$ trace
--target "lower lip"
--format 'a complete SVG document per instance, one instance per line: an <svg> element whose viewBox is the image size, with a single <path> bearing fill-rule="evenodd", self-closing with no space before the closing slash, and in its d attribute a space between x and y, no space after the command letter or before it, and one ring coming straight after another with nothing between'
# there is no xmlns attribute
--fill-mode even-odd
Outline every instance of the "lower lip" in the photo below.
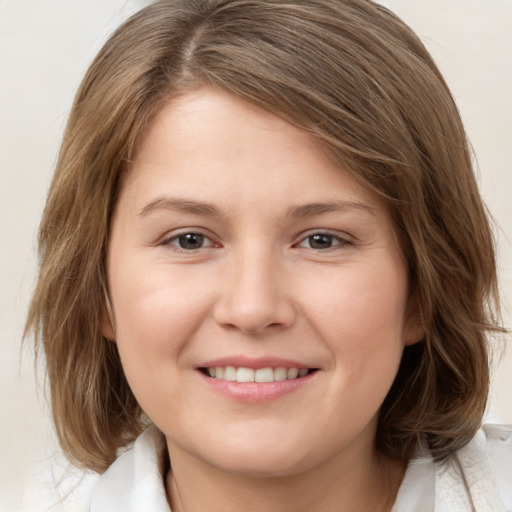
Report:
<svg viewBox="0 0 512 512"><path fill-rule="evenodd" d="M198 371L199 375L212 390L233 400L241 402L264 402L274 400L293 392L312 382L316 377L318 371L314 372L303 377L281 381L262 383L251 382L247 383L242 383L212 378Z"/></svg>

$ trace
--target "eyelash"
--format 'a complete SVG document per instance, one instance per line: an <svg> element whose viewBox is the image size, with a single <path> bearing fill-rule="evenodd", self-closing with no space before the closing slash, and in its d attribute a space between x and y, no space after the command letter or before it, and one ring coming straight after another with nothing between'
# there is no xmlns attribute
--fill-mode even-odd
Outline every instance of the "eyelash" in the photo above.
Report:
<svg viewBox="0 0 512 512"><path fill-rule="evenodd" d="M174 250L178 252L189 253L195 252L197 250L205 249L217 246L219 245L212 241L210 237L204 234L199 231L189 230L171 236L162 241L161 245L167 246L171 246ZM201 237L201 240L206 240L210 242L210 245L200 247L195 249L188 249L181 247L172 245L175 243L179 244L180 239L190 235Z"/></svg>
<svg viewBox="0 0 512 512"><path fill-rule="evenodd" d="M340 236L327 231L322 231L320 230L311 232L299 240L300 241L292 246L294 247L306 249L310 249L316 252L327 252L331 250L343 249L353 245L353 242L346 237ZM217 244L208 236L199 231L189 230L171 236L162 241L161 245L166 246L171 246L174 251L185 253L192 253L202 249L207 249L221 246ZM188 249L178 246L180 239L190 235L200 237L201 241L209 241L209 245L203 246L196 248ZM301 245L309 240L311 242L314 237L326 237L334 244L326 248L303 247L305 246Z"/></svg>
<svg viewBox="0 0 512 512"><path fill-rule="evenodd" d="M347 247L353 245L353 242L346 237L340 236L327 231L317 231L313 232L310 232L307 236L303 237L299 243L294 245L302 248L301 244L308 240L312 241L311 240L315 237L325 237L331 239L331 242L335 244L327 248L318 248L310 247L308 248L320 252L326 252L332 250L342 249Z"/></svg>

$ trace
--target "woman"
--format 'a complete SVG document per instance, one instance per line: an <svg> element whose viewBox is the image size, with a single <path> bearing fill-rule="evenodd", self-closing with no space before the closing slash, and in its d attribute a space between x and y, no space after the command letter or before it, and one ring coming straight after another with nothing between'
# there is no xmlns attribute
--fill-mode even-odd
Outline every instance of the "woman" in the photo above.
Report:
<svg viewBox="0 0 512 512"><path fill-rule="evenodd" d="M102 473L91 492L91 510L213 510L395 510L506 510L512 500L509 464L512 440L508 428L479 431L488 391L487 331L499 330L492 311L497 303L495 256L489 222L475 182L467 142L454 102L439 72L418 38L389 11L366 0L251 1L247 0L169 0L155 3L129 19L108 41L91 66L79 90L66 131L40 231L41 270L27 325L35 330L46 357L54 420L62 448L74 463Z"/></svg>

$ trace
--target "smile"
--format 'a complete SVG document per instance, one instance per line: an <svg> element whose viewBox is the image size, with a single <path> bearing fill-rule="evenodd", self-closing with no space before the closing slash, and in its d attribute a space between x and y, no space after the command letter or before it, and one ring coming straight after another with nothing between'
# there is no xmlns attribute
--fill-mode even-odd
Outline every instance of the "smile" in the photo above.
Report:
<svg viewBox="0 0 512 512"><path fill-rule="evenodd" d="M224 366L217 366L199 369L211 378L230 382L249 383L253 382L262 383L281 382L287 380L292 380L302 378L315 371L317 369L300 368L290 367L292 368L282 367L267 367L255 369L246 367Z"/></svg>

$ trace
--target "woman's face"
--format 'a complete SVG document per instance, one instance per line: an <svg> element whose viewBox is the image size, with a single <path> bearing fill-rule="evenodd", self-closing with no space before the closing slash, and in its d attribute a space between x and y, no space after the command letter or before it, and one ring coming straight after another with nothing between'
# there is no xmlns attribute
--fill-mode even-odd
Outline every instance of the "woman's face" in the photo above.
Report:
<svg viewBox="0 0 512 512"><path fill-rule="evenodd" d="M165 435L172 458L174 454L230 472L249 475L280 475L301 473L333 458L373 448L378 411L394 379L404 346L420 338L416 328L406 317L408 291L406 270L395 240L389 215L381 201L332 163L309 136L275 116L221 92L204 87L172 101L160 111L143 138L129 174L120 191L113 218L108 254L108 281L116 322L114 334L106 321L103 332L117 342L128 381L142 408Z"/></svg>

